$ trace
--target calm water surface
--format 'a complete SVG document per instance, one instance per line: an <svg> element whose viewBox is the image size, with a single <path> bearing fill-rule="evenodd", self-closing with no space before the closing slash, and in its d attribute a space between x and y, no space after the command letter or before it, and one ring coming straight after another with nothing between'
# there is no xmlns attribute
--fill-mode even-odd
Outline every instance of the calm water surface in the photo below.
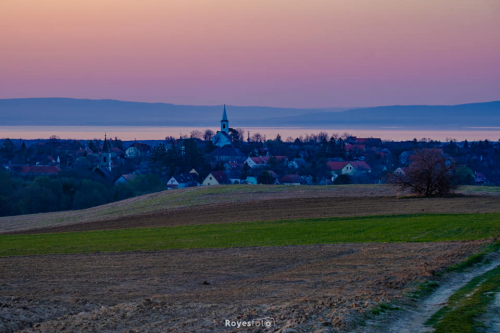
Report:
<svg viewBox="0 0 500 333"><path fill-rule="evenodd" d="M25 139L43 139L56 135L63 139L85 139L104 138L104 133L107 133L108 137L117 137L123 140L161 140L168 136L178 137L183 134L187 135L194 130L204 131L207 127L144 127L122 126L118 127L94 126L0 126L0 138ZM250 130L250 135L257 132L269 138L275 138L278 133L285 141L288 136L293 138L323 131L331 135L335 133L341 135L347 133L360 137L374 137L386 140L407 140L427 138L444 141L448 138L460 140L482 140L487 139L493 141L500 140L500 128L473 128L465 130L424 130L382 129L364 130L356 129L321 129L299 128L244 128L246 132ZM215 131L219 128L209 128Z"/></svg>

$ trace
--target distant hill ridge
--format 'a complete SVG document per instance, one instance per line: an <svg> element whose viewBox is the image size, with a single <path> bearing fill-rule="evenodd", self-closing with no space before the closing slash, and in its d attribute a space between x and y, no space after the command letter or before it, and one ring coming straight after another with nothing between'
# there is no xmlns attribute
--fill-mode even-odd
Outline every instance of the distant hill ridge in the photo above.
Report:
<svg viewBox="0 0 500 333"><path fill-rule="evenodd" d="M449 106L415 105L407 106L397 105L350 109L346 108L323 108L309 109L244 106L228 106L228 116L232 127L275 127L368 128L385 128L398 127L410 129L461 129L475 127L500 127L500 101L466 104ZM221 117L222 106L195 106L160 103L129 102L114 100L101 100L58 98L28 98L26 99L0 99L0 125L7 126L171 126L198 127L217 127Z"/></svg>

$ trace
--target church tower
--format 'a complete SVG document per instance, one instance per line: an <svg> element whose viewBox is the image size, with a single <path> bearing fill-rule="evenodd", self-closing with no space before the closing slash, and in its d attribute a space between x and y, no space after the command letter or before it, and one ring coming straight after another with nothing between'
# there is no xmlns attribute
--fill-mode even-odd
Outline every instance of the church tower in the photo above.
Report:
<svg viewBox="0 0 500 333"><path fill-rule="evenodd" d="M111 148L110 143L107 141L107 137L105 133L105 139L103 145L103 147L101 153L101 157L100 166L104 168L108 168L111 172L112 159L111 152Z"/></svg>
<svg viewBox="0 0 500 333"><path fill-rule="evenodd" d="M229 122L227 118L226 109L225 105L224 103L224 107L223 116L221 122L221 132L229 133Z"/></svg>

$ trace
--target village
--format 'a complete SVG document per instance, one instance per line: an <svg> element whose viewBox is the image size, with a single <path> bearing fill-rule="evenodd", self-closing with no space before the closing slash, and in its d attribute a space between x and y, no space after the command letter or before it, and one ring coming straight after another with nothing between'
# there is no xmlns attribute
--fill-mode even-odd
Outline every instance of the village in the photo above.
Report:
<svg viewBox="0 0 500 333"><path fill-rule="evenodd" d="M76 140L61 140L54 136L45 142L27 147L23 140L19 148L9 139L4 140L0 150L2 167L11 174L24 177L55 176L71 170L83 175L117 185L128 183L137 175L154 174L164 181L168 189L227 184L321 185L373 183L386 183L388 173L402 174L411 161L411 156L416 149L430 148L439 149L454 163L460 163L459 169L464 184L487 185L500 185L498 170L500 163L500 143L486 140L477 142L457 142L453 140L444 143L428 139L398 142L384 142L379 138L358 138L347 134L341 137L336 135L330 137L324 132L284 141L279 135L273 139L267 140L259 133L245 140L243 130L230 128L226 108L224 107L220 131L193 131L190 137L185 136L177 139L170 137L154 146L136 141L127 146L119 139L92 140L84 142Z"/></svg>
<svg viewBox="0 0 500 333"><path fill-rule="evenodd" d="M426 139L407 141L384 141L379 138L361 138L347 134L330 136L324 132L293 138L282 139L279 135L271 140L258 133L251 134L243 130L230 127L228 113L224 105L219 130L215 133L208 129L204 132L196 130L179 138L168 137L164 141L126 142L104 136L104 140L62 140L54 136L49 139L30 144L22 140L3 139L0 143L0 165L13 177L27 183L43 175L52 179L64 179L88 180L87 186L96 186L98 192L103 192L104 186L111 193L100 200L81 199L81 204L63 207L67 209L84 208L133 196L168 189L177 189L196 186L209 186L227 184L321 185L326 186L340 184L378 184L387 183L391 174L404 175L406 169L411 163L414 152L419 149L438 149L454 167L461 185L500 185L500 143L485 141L474 142L449 140L442 142ZM44 208L40 210L50 212L51 208ZM37 212L41 209L35 209L28 212Z"/></svg>

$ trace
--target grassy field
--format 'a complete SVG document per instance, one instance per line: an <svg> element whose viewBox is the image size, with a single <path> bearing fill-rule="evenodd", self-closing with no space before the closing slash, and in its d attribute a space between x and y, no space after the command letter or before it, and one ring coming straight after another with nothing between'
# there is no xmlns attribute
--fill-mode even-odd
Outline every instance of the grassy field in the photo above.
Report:
<svg viewBox="0 0 500 333"><path fill-rule="evenodd" d="M273 199L332 197L397 196L397 189L388 185L365 185L309 186L243 185L204 186L164 191L132 198L104 205L82 210L69 211L4 217L0 217L0 231L29 228L39 228L43 227L115 219L123 217L161 212L167 210L215 204L240 202Z"/></svg>
<svg viewBox="0 0 500 333"><path fill-rule="evenodd" d="M32 255L74 253L113 252L148 250L264 246L381 242L426 242L489 239L500 237L500 213L492 214L442 214L358 217L291 220L181 226L157 228L143 228L49 234L15 235L0 235L0 256Z"/></svg>
<svg viewBox="0 0 500 333"><path fill-rule="evenodd" d="M6 217L0 217L0 232L69 225L90 222L120 219L159 213L174 210L193 207L199 207L220 204L251 202L262 200L312 198L337 198L396 197L402 194L392 185L375 185L361 184L358 185L308 186L244 185L207 186L165 191L146 195L83 210L69 211ZM498 196L500 192L500 187L472 186L460 187L459 192L468 195L482 196L493 195ZM479 209L473 210L457 211L457 213L480 213ZM484 214L492 211L480 211ZM438 210L433 213L442 213Z"/></svg>

